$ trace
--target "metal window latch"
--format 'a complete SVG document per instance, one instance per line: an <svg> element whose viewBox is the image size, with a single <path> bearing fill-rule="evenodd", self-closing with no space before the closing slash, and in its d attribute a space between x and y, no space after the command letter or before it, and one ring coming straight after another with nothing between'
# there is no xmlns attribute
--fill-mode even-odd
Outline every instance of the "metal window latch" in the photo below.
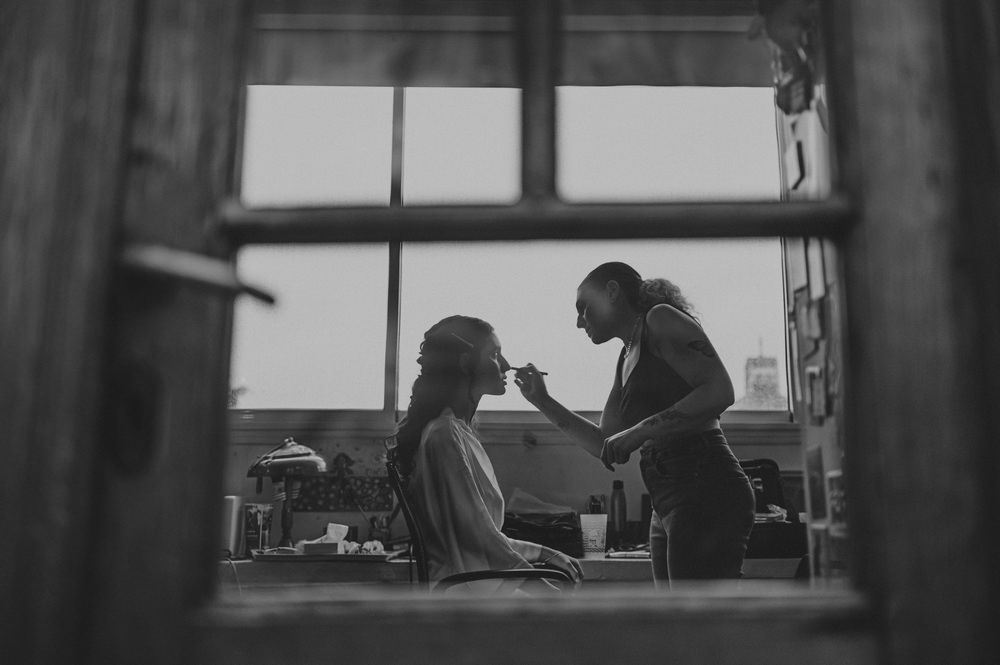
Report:
<svg viewBox="0 0 1000 665"><path fill-rule="evenodd" d="M224 260L191 252L155 245L131 243L125 246L119 258L120 264L126 269L156 277L187 282L199 286L217 289L233 295L246 294L272 306L277 301L272 294L259 287L243 282L238 276L234 265Z"/></svg>

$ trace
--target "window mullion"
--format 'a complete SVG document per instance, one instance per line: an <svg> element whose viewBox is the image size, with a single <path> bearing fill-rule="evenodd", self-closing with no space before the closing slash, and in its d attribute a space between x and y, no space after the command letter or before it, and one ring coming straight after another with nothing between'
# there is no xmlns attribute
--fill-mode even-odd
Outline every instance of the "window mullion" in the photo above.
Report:
<svg viewBox="0 0 1000 665"><path fill-rule="evenodd" d="M400 280L401 242L390 242L389 246L387 316L385 363L385 379L383 411L394 414L398 399L398 392L400 307Z"/></svg>
<svg viewBox="0 0 1000 665"><path fill-rule="evenodd" d="M393 88L392 125L391 166L390 197L389 205L393 208L402 207L402 165L404 118L404 102L405 88L397 86Z"/></svg>
<svg viewBox="0 0 1000 665"><path fill-rule="evenodd" d="M397 406L398 398L398 366L400 311L400 279L401 243L397 240L389 242L387 312L383 412L394 414ZM389 208L402 208L402 165L404 110L404 88L396 86L393 91L391 176Z"/></svg>
<svg viewBox="0 0 1000 665"><path fill-rule="evenodd" d="M555 199L555 84L557 77L558 36L558 8L555 0L534 0L523 4L519 15L518 34L518 51L522 91L522 190L524 199L531 201Z"/></svg>

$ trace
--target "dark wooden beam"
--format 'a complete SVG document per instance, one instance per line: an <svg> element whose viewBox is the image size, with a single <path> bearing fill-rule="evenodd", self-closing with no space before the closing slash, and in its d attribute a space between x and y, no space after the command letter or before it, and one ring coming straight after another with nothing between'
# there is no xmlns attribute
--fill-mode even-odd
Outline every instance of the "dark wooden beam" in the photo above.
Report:
<svg viewBox="0 0 1000 665"><path fill-rule="evenodd" d="M388 15L432 16L510 16L524 0L338 0L334 3L327 0L256 0L254 7L256 12L262 14L328 14L381 16ZM756 12L756 0L564 0L560 3L565 13L573 15L629 15L642 14L652 16L750 16Z"/></svg>
<svg viewBox="0 0 1000 665"><path fill-rule="evenodd" d="M395 30L305 29L272 23L256 32L256 47L247 80L248 84L297 85L446 86L518 87L520 82L512 32L485 29L444 32ZM744 32L730 29L706 30L636 30L631 22L626 30L565 29L558 58L560 73L555 80L558 85L664 85L769 87L773 82L770 54L764 41L750 41Z"/></svg>
<svg viewBox="0 0 1000 665"><path fill-rule="evenodd" d="M726 2L514 3L324 3L264 3L255 18L256 42L247 82L254 84L421 86L517 86L531 84L518 67L516 35L519 15L532 14L531 31L546 35L559 68L552 79L559 85L632 85L768 86L772 84L771 55L764 40L750 41L747 34L754 12L751 3ZM556 19L557 6L565 8Z"/></svg>
<svg viewBox="0 0 1000 665"><path fill-rule="evenodd" d="M226 446L225 410L228 392L231 299L210 289L136 278L132 273L116 274L110 309L88 312L92 318L106 317L109 331L102 341L108 350L105 423L99 430L105 452L97 468L99 517L86 541L97 552L88 575L92 588L87 609L93 647L89 660L69 658L76 662L162 665L194 661L185 617L212 596L216 579ZM123 143L130 158L113 191L122 202L118 233L123 241L180 249L225 260L230 249L204 225L215 204L231 192L236 118L245 41L249 33L247 4L237 0L153 0L145 3L136 29L139 39L128 130Z"/></svg>
<svg viewBox="0 0 1000 665"><path fill-rule="evenodd" d="M844 253L848 360L845 459L851 515L851 537L857 539L859 580L874 602L886 631L884 662L915 664L996 662L995 531L997 505L986 502L997 482L983 467L987 449L996 451L995 403L976 393L996 381L995 329L978 327L996 319L996 207L970 210L968 203L983 206L1000 192L995 173L977 169L968 158L988 149L989 136L977 131L988 113L983 79L973 76L977 68L995 78L996 59L968 58L984 45L976 37L987 26L974 26L973 7L932 0L853 0L845 3L850 21L836 37L855 63L844 80L856 105L847 143L857 151L851 158L861 172L847 180L858 204L858 220L840 245ZM948 36L944 17L967 12L956 32ZM986 348L976 346L985 337L991 340ZM971 181L982 177L983 188Z"/></svg>
<svg viewBox="0 0 1000 665"><path fill-rule="evenodd" d="M712 237L739 236L838 235L850 227L854 210L844 198L835 197L828 200L813 202L751 202L612 205L568 205L557 202L529 203L506 207L498 206L409 207L401 209L373 208L247 209L235 202L222 206L218 219L222 232L236 244L259 243L303 243L467 240Z"/></svg>
<svg viewBox="0 0 1000 665"><path fill-rule="evenodd" d="M0 16L4 34L0 44L0 244L0 420L3 424L4 478L0 485L0 502L7 517L0 565L0 652L5 660L51 665L86 661L93 622L94 565L98 559L95 508L101 488L95 477L95 460L106 454L107 434L101 408L109 326L106 317L116 227L121 211L119 184L125 169L129 73L134 65L137 3L97 0L83 4L66 0L24 0L3 3Z"/></svg>
<svg viewBox="0 0 1000 665"><path fill-rule="evenodd" d="M393 664L442 660L455 665L480 665L484 663L516 663L520 665L571 665L613 662L651 662L650 653L665 662L740 665L750 662L777 665L874 665L878 660L868 610L855 594L840 592L783 592L779 587L757 594L726 593L724 588L693 585L657 595L650 587L586 584L576 594L524 600L514 597L462 598L457 594L425 595L384 585L359 594L345 589L334 594L324 589L291 589L276 601L274 593L246 591L241 599L217 604L203 613L198 625L205 644L203 663L270 664L285 657L291 645L311 645L295 652L298 662L312 664L336 662L342 654L363 652L375 662ZM628 638L608 640L609 621ZM332 639L314 640L317 634L333 634Z"/></svg>
<svg viewBox="0 0 1000 665"><path fill-rule="evenodd" d="M521 101L522 173L522 196L528 200L550 199L555 196L556 160L556 82L558 78L557 66L559 51L558 30L558 9L556 0L535 0L524 4L519 18L517 43L520 85L522 89Z"/></svg>
<svg viewBox="0 0 1000 665"><path fill-rule="evenodd" d="M973 562L979 567L968 574L984 571L985 592L977 595L970 620L976 622L978 631L993 636L987 658L1000 659L1000 638L992 623L1000 613L1000 577L994 573L1000 554L1000 484L1000 456L992 414L1000 400L1000 303L1000 262L996 259L1000 243L1000 64L1000 4L991 0L977 0L966 4L946 3L945 23L949 44L953 110L962 120L956 124L958 148L959 215L955 221L956 250L953 255L957 274L957 325L965 335L961 348L965 365L974 369L964 387L971 411L979 416L974 421L977 448L970 451L976 464L969 470L967 482L979 488L980 509L967 517L977 534L989 534Z"/></svg>

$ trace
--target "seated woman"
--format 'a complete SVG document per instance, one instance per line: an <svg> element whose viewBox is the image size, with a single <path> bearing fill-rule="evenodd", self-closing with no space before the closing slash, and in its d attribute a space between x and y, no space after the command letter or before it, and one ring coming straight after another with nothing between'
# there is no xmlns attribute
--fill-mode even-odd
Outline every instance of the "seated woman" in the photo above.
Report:
<svg viewBox="0 0 1000 665"><path fill-rule="evenodd" d="M506 374L511 368L501 353L499 341L491 325L477 318L455 315L442 320L425 333L418 361L422 370L414 383L407 413L396 429L394 455L403 475L408 477L408 488L414 511L427 531L424 535L430 577L433 581L461 572L491 569L529 568L537 561L564 570L575 582L583 577L578 561L556 550L534 543L512 539L500 532L504 517L504 503L491 462L470 422L483 395L503 395L506 390Z"/></svg>

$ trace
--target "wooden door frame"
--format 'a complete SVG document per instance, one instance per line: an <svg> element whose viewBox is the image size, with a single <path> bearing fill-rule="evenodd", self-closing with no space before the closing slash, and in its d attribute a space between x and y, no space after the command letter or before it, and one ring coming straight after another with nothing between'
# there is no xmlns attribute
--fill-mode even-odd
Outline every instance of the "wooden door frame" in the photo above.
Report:
<svg viewBox="0 0 1000 665"><path fill-rule="evenodd" d="M101 489L94 474L107 449L102 410L109 298L122 180L126 169L125 144L130 127L125 113L136 41L134 4L100 0L81 4L64 0L14 1L0 8L4 37L0 42L0 238L0 420L4 428L4 480L0 484L0 502L8 517L0 568L0 653L38 663L71 663L87 652L91 624L90 603L98 581L93 575L97 554L92 537Z"/></svg>
<svg viewBox="0 0 1000 665"><path fill-rule="evenodd" d="M92 597L91 661L95 663L174 663L195 660L189 614L210 600L215 580L214 566L205 565L219 558L217 534L221 524L220 497L224 467L232 302L226 293L185 283L117 271L110 309L107 418L123 425L108 432L114 448L129 451L125 467L106 457L98 472L99 496L95 576L102 582ZM141 37L131 68L134 76L129 114L128 171L122 183L123 210L119 222L120 248L128 244L158 245L231 261L231 249L212 220L218 203L233 187L238 109L242 101L241 70L248 30L249 6L245 1L153 0L144 3L134 29Z"/></svg>
<svg viewBox="0 0 1000 665"><path fill-rule="evenodd" d="M857 582L871 600L884 628L885 658L893 663L992 662L998 657L997 639L990 623L997 614L995 474L998 468L991 414L997 397L996 361L997 267L987 248L997 246L998 168L982 156L997 153L998 68L995 45L1000 32L995 1L983 1L961 6L932 0L865 2L850 2L835 20L849 23L849 40L835 47L835 70L851 72L844 100L847 132L838 146L850 190L858 204L860 222L842 237L847 305L848 394L845 457Z"/></svg>
<svg viewBox="0 0 1000 665"><path fill-rule="evenodd" d="M849 486L859 595L789 598L770 604L723 597L709 600L679 596L587 607L559 601L533 607L420 601L379 607L297 601L284 611L212 604L222 467L230 305L213 292L142 282L111 268L123 241L154 242L223 257L230 251L205 225L231 186L235 114L246 13L240 1L159 0L131 5L38 0L4 7L19 35L0 46L4 88L20 94L0 112L3 147L3 311L19 324L4 327L2 412L12 434L3 502L24 519L15 526L15 556L1 564L5 653L28 652L39 664L88 659L96 663L226 661L244 643L243 664L293 654L306 663L345 655L338 645L379 645L389 662L399 656L374 618L410 645L455 655L458 662L476 662L484 645L515 658L491 629L495 626L523 650L576 636L587 649L563 648L544 662L604 662L631 649L671 651L683 662L747 662L749 644L783 662L806 655L828 663L848 649L860 659L871 657L871 637L879 636L884 661L901 663L988 662L999 654L990 626L998 598L988 564L996 560L993 476L997 470L988 413L999 393L996 377L981 368L1000 356L985 324L996 322L996 260L983 248L996 241L996 134L976 135L996 126L997 65L961 75L997 42L996 2L978 0L967 17L942 0L843 0L835 4L833 67L840 75L838 154L845 188L857 205L858 223L835 239L843 254L847 305ZM131 430L125 407L149 411L157 428ZM747 641L773 625L783 627L765 640ZM606 638L618 629L624 643Z"/></svg>

